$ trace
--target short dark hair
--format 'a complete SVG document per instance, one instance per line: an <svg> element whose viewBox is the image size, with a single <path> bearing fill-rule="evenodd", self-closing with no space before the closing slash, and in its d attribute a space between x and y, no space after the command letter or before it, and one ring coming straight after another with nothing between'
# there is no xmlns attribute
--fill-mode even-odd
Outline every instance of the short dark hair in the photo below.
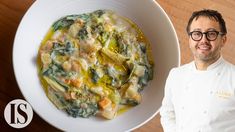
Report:
<svg viewBox="0 0 235 132"><path fill-rule="evenodd" d="M188 24L186 28L187 33L189 34L190 30L190 28L191 24L194 19L196 20L201 16L208 17L208 18L216 20L218 22L219 22L221 32L224 34L228 33L227 32L226 25L224 20L222 16L218 11L209 9L204 9L202 10L193 12L191 17L190 18L188 22Z"/></svg>

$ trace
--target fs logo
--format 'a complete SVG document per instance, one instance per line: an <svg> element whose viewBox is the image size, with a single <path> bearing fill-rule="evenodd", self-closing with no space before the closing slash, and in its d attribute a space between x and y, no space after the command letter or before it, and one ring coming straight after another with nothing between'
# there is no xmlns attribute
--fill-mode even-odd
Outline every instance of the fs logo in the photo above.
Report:
<svg viewBox="0 0 235 132"><path fill-rule="evenodd" d="M21 99L16 99L14 100L13 100L6 105L4 112L4 116L7 123L11 126L15 128L21 128L25 127L31 122L33 115L33 111L29 103Z"/></svg>

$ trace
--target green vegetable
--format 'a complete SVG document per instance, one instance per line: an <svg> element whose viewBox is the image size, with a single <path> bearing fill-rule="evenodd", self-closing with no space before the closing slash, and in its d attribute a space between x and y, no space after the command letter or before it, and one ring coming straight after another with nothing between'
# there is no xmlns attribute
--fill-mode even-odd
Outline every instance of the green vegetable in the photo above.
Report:
<svg viewBox="0 0 235 132"><path fill-rule="evenodd" d="M137 101L133 99L129 98L125 98L121 100L120 104L127 105L135 106L139 104L140 102Z"/></svg>
<svg viewBox="0 0 235 132"><path fill-rule="evenodd" d="M98 111L98 106L94 95L89 89L87 86L84 86L79 89L75 91L78 98L74 100L68 100L67 103L68 104L65 110L68 114L74 117L82 117L86 118L96 114Z"/></svg>
<svg viewBox="0 0 235 132"><path fill-rule="evenodd" d="M90 15L88 14L82 14L77 16L79 17L77 18L80 18L86 22L90 19Z"/></svg>
<svg viewBox="0 0 235 132"><path fill-rule="evenodd" d="M71 15L60 19L53 24L52 26L54 31L56 31L63 28L67 28L74 23L74 19L75 21L78 16L76 15Z"/></svg>
<svg viewBox="0 0 235 132"><path fill-rule="evenodd" d="M142 52L145 53L146 53L146 45L145 44L141 42L139 45Z"/></svg>
<svg viewBox="0 0 235 132"><path fill-rule="evenodd" d="M90 72L91 78L93 82L93 83L97 83L99 79L100 78L98 74L94 68L90 68Z"/></svg>
<svg viewBox="0 0 235 132"><path fill-rule="evenodd" d="M80 117L87 118L94 115L98 112L98 106L96 102L93 100L95 100L94 97L89 91L86 87L82 87L77 93L77 95L79 98L75 100L65 100L61 93L59 92L54 91L50 89L49 90L48 95L52 102L60 109L62 109L66 111L67 113L73 117Z"/></svg>
<svg viewBox="0 0 235 132"><path fill-rule="evenodd" d="M112 92L109 96L109 97L114 104L119 104L121 100L121 97L118 91L114 89L112 89Z"/></svg>
<svg viewBox="0 0 235 132"><path fill-rule="evenodd" d="M73 46L72 42L68 41L66 41L65 44L61 45L63 44L56 43L54 44L52 54L52 58L58 55L58 54L61 55L71 55L75 50L74 46Z"/></svg>
<svg viewBox="0 0 235 132"><path fill-rule="evenodd" d="M147 69L146 68L144 75L143 76L139 78L138 84L141 86L138 90L139 92L143 90L143 87L147 85L148 81L152 80L153 78L153 68L152 67Z"/></svg>
<svg viewBox="0 0 235 132"><path fill-rule="evenodd" d="M102 48L101 51L102 53L114 61L114 62L122 65L123 63L129 59L129 58L126 57L120 54L113 52L107 48Z"/></svg>
<svg viewBox="0 0 235 132"><path fill-rule="evenodd" d="M98 10L93 13L93 14L97 16L97 17L101 17L105 12L104 10Z"/></svg>
<svg viewBox="0 0 235 132"><path fill-rule="evenodd" d="M87 118L94 115L98 112L98 105L96 103L84 102L76 101L73 101L69 102L69 104L65 109L66 112L73 117L78 117L78 116L80 117Z"/></svg>
<svg viewBox="0 0 235 132"><path fill-rule="evenodd" d="M59 76L64 76L64 77L68 75L63 69L62 66L57 64L58 63L53 62L48 68L43 70L42 73L42 75L51 77L54 76L54 77Z"/></svg>
<svg viewBox="0 0 235 132"><path fill-rule="evenodd" d="M91 25L92 33L94 34L95 33L100 34L104 32L104 28L102 24L100 22L99 24L95 24Z"/></svg>
<svg viewBox="0 0 235 132"><path fill-rule="evenodd" d="M67 88L61 85L54 80L53 80L46 76L43 76L44 80L54 89L57 91L64 92L69 89L67 89Z"/></svg>
<svg viewBox="0 0 235 132"><path fill-rule="evenodd" d="M101 43L101 45L102 43L104 47L105 45L104 45L108 40L110 38L110 34L107 32L102 32L101 35L100 39L99 37ZM106 48L107 46L106 44L106 46Z"/></svg>
<svg viewBox="0 0 235 132"><path fill-rule="evenodd" d="M122 36L120 34L116 34L115 38L116 38L118 43L117 44L119 49L119 53L123 54L123 55L127 56L128 48L128 44L125 43Z"/></svg>
<svg viewBox="0 0 235 132"><path fill-rule="evenodd" d="M88 33L85 25L83 28L79 30L78 34L78 38L81 40L84 40L88 38Z"/></svg>
<svg viewBox="0 0 235 132"><path fill-rule="evenodd" d="M62 109L66 108L67 103L62 95L62 93L60 92L55 91L53 88L49 87L48 90L48 98L55 104L58 109Z"/></svg>

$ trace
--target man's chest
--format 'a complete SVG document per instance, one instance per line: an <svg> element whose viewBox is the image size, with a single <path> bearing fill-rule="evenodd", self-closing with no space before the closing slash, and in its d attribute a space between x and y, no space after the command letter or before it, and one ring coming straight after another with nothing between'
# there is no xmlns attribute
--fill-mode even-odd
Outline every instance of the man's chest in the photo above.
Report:
<svg viewBox="0 0 235 132"><path fill-rule="evenodd" d="M216 73L204 74L189 74L184 76L180 75L178 78L177 83L174 84L175 88L172 88L172 96L173 94L172 100L175 108L176 118L178 117L180 124L195 124L196 121L198 126L202 126L206 124L212 124L218 120L225 120L231 117L235 114L235 90L233 82L229 76L225 76L222 72L214 72Z"/></svg>

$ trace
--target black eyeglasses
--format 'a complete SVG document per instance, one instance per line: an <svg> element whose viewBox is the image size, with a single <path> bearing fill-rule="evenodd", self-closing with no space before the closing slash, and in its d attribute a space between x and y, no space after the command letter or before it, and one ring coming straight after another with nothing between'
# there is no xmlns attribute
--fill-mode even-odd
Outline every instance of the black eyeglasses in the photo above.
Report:
<svg viewBox="0 0 235 132"><path fill-rule="evenodd" d="M205 32L197 31L193 31L189 33L189 34L194 41L200 41L202 38L204 33L206 36L207 40L212 41L216 40L218 36L219 35L223 35L225 34L217 31L209 31Z"/></svg>

